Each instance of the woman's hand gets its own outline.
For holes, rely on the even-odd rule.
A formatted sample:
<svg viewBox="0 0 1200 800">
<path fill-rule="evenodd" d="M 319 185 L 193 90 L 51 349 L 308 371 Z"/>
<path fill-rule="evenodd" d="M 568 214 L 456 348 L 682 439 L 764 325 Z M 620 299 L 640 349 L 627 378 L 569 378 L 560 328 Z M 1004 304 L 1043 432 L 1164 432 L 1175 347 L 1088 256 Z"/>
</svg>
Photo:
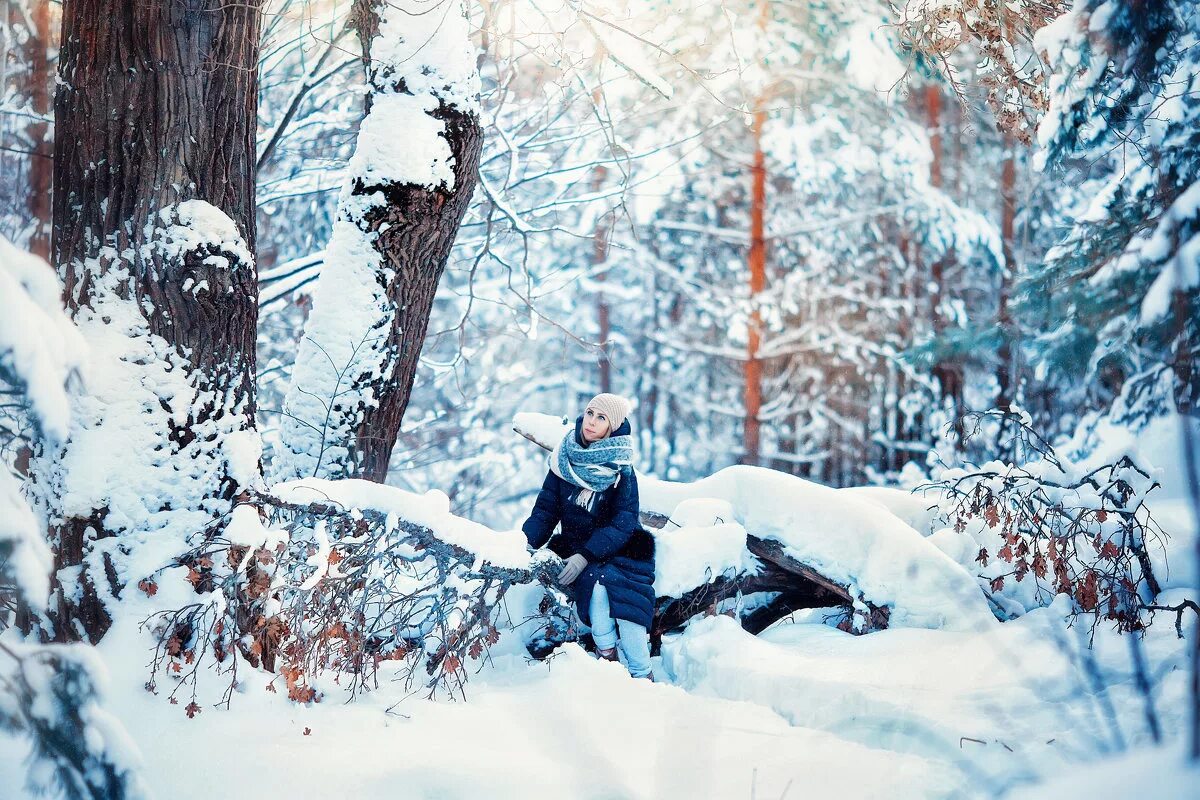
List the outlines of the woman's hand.
<svg viewBox="0 0 1200 800">
<path fill-rule="evenodd" d="M 579 575 L 588 564 L 587 559 L 581 555 L 576 554 L 571 556 L 567 559 L 563 568 L 557 578 L 558 582 L 563 585 L 570 585 Z"/>
</svg>

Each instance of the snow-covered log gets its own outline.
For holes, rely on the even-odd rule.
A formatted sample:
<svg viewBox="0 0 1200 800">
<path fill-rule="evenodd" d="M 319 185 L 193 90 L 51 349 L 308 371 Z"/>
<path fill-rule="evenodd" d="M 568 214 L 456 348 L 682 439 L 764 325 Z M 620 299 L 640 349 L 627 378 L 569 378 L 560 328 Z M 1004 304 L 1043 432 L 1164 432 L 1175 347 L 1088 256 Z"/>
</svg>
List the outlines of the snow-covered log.
<svg viewBox="0 0 1200 800">
<path fill-rule="evenodd" d="M 406 1 L 361 3 L 360 33 L 368 60 L 369 110 L 362 123 L 334 227 L 297 358 L 281 422 L 282 445 L 273 462 L 275 479 L 361 477 L 382 482 L 407 405 L 436 290 L 460 222 L 475 188 L 482 141 L 478 105 L 479 79 L 462 0 L 452 0 L 433 6 Z"/>
</svg>

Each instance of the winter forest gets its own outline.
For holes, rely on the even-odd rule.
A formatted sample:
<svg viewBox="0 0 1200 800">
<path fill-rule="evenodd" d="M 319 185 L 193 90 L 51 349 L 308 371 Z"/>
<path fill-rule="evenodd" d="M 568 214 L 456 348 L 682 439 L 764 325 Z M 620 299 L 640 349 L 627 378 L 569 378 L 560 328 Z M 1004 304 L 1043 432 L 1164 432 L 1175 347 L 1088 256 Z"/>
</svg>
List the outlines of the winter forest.
<svg viewBox="0 0 1200 800">
<path fill-rule="evenodd" d="M 1200 793 L 1200 5 L 1188 0 L 14 0 L 0 0 L 0 798 L 242 798 L 1198 798 Z"/>
</svg>

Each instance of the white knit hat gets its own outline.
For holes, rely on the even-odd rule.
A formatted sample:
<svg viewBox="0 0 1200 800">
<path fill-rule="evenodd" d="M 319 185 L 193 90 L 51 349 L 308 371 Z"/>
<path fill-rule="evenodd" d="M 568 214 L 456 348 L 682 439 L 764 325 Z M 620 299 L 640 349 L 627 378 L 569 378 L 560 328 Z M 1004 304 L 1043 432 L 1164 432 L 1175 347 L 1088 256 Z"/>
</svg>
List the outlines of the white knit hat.
<svg viewBox="0 0 1200 800">
<path fill-rule="evenodd" d="M 594 397 L 584 409 L 590 408 L 605 415 L 610 425 L 610 435 L 615 433 L 625 421 L 629 413 L 631 405 L 629 400 L 619 395 L 608 393 L 601 393 Z"/>
</svg>

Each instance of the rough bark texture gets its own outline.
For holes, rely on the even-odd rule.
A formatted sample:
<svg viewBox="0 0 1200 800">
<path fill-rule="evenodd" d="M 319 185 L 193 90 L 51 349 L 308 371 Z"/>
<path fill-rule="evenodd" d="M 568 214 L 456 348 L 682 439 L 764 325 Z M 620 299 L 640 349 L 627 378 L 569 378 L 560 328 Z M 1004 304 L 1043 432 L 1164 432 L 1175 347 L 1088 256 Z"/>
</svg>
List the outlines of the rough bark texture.
<svg viewBox="0 0 1200 800">
<path fill-rule="evenodd" d="M 355 188 L 355 195 L 382 191 L 388 202 L 367 215 L 371 230 L 378 232 L 377 247 L 385 263 L 393 270 L 394 277 L 387 285 L 387 294 L 397 308 L 387 335 L 387 345 L 394 354 L 388 373 L 373 377 L 378 404 L 364 410 L 355 431 L 354 458 L 357 476 L 381 483 L 387 476 L 388 464 L 410 397 L 437 287 L 449 257 L 460 224 L 475 188 L 483 135 L 476 117 L 446 109 L 440 116 L 446 123 L 447 137 L 454 155 L 455 190 L 451 191 L 408 185 L 361 186 Z"/>
<path fill-rule="evenodd" d="M 405 9 L 369 0 L 355 2 L 353 24 L 362 39 L 370 87 L 368 106 L 321 275 L 293 374 L 281 427 L 282 445 L 272 465 L 277 480 L 317 475 L 328 478 L 357 477 L 382 482 L 408 405 L 437 288 L 461 221 L 475 188 L 482 141 L 476 98 L 475 58 L 459 2 L 452 0 L 439 24 L 414 34 L 412 26 L 431 23 Z M 447 152 L 436 168 L 431 168 L 428 154 L 444 147 Z M 411 153 L 395 146 L 391 135 L 411 145 Z M 408 102 L 409 97 L 421 98 L 421 105 Z M 429 46 L 407 50 L 420 41 Z"/>
<path fill-rule="evenodd" d="M 193 444 L 195 427 L 237 412 L 242 427 L 253 428 L 257 288 L 252 264 L 234 263 L 214 267 L 212 247 L 171 257 L 152 246 L 156 232 L 171 221 L 158 213 L 187 200 L 205 200 L 233 220 L 247 245 L 253 246 L 255 226 L 255 150 L 259 9 L 257 2 L 227 4 L 212 0 L 172 0 L 126 3 L 115 0 L 65 0 L 55 112 L 53 227 L 52 258 L 64 279 L 66 307 L 77 317 L 99 300 L 97 285 L 112 269 L 127 271 L 129 278 L 117 291 L 121 299 L 137 306 L 145 316 L 149 332 L 173 346 L 193 386 L 206 395 L 165 433 L 173 449 Z M 97 642 L 110 623 L 93 584 L 98 577 L 84 569 L 82 602 L 69 601 L 70 590 L 57 592 L 59 607 L 52 615 L 56 639 L 85 636 Z M 54 530 L 57 569 L 81 564 L 93 541 L 118 534 L 106 522 L 107 508 L 95 508 L 89 516 L 60 519 Z M 236 488 L 229 478 L 201 490 L 209 497 L 231 498 Z M 119 592 L 115 570 L 105 567 L 110 592 Z M 195 288 L 206 280 L 207 292 Z"/>
</svg>

